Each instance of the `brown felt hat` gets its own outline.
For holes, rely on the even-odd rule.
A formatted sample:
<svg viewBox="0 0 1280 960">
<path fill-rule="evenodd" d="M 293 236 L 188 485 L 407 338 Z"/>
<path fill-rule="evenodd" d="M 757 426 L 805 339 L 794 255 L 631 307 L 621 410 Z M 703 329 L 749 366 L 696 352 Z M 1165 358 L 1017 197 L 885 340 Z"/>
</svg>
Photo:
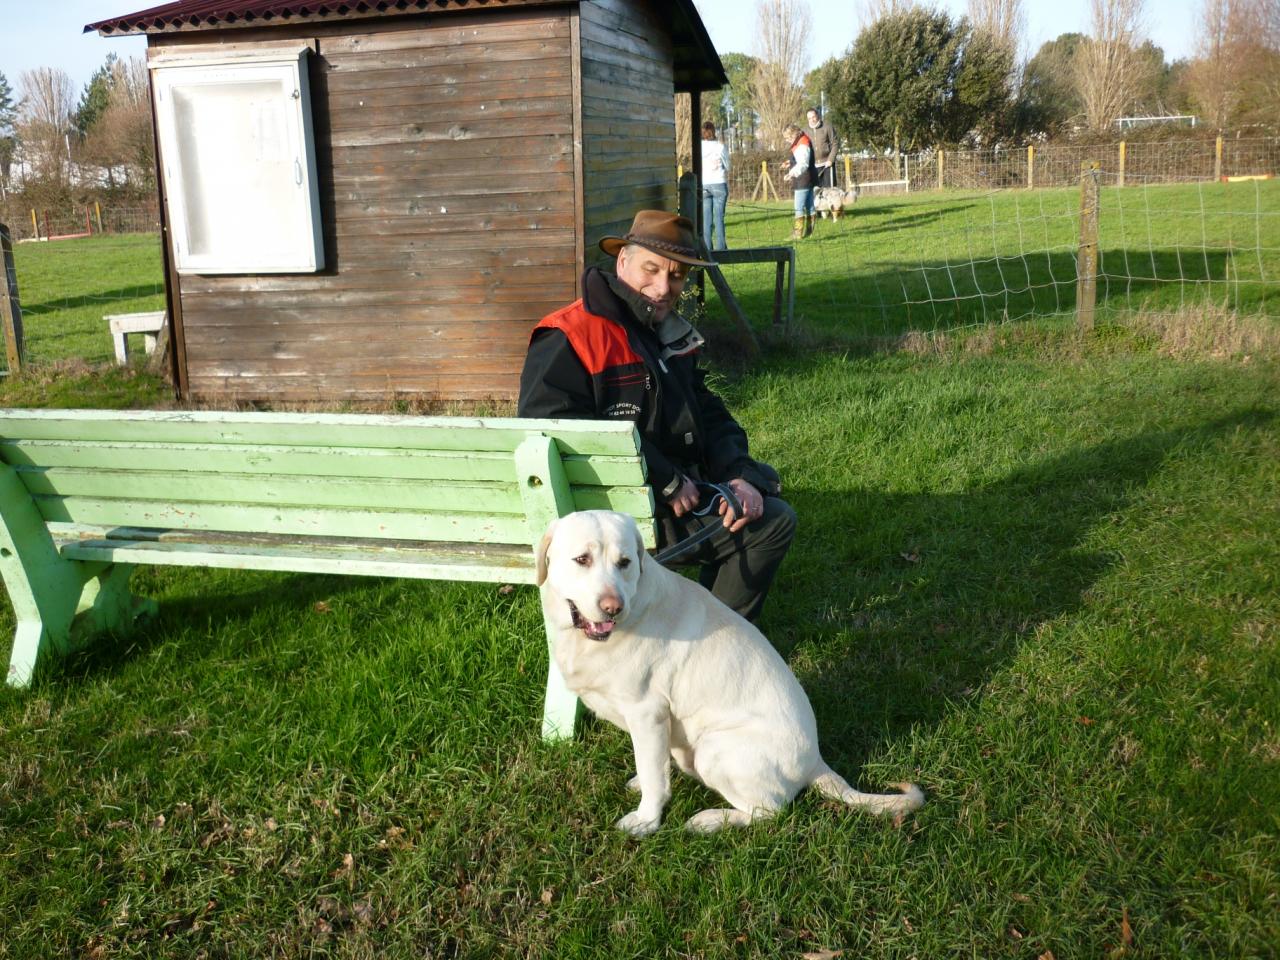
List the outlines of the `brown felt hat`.
<svg viewBox="0 0 1280 960">
<path fill-rule="evenodd" d="M 692 266 L 715 266 L 714 262 L 701 259 L 697 256 L 694 228 L 693 224 L 688 218 L 658 210 L 642 210 L 636 214 L 629 232 L 623 237 L 607 236 L 599 241 L 600 249 L 610 256 L 616 256 L 623 247 L 629 244 L 636 244 L 662 256 Z"/>
</svg>

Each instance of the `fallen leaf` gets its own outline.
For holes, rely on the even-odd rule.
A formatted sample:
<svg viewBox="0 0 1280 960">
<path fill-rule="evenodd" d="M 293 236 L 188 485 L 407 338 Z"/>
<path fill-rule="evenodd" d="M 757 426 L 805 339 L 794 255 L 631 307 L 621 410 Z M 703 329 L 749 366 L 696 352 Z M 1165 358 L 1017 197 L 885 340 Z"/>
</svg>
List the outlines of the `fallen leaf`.
<svg viewBox="0 0 1280 960">
<path fill-rule="evenodd" d="M 1051 950 L 1047 950 L 1036 959 L 1038 960 L 1056 960 L 1055 956 Z"/>
<path fill-rule="evenodd" d="M 910 563 L 920 563 L 920 554 L 917 552 L 911 551 L 913 552 L 901 552 L 900 557 L 904 560 Z"/>
<path fill-rule="evenodd" d="M 504 584 L 498 588 L 498 592 L 500 595 L 505 596 L 509 595 L 514 592 L 515 588 L 513 584 Z"/>
<path fill-rule="evenodd" d="M 551 888 L 545 888 L 541 891 L 540 898 L 541 903 L 545 905 L 550 905 L 554 899 L 554 890 Z"/>
<path fill-rule="evenodd" d="M 331 610 L 330 604 L 326 601 L 317 601 L 313 606 L 314 611 L 318 613 L 329 613 Z"/>
<path fill-rule="evenodd" d="M 1121 939 L 1122 945 L 1126 948 L 1132 947 L 1134 939 L 1129 919 L 1129 913 L 1127 907 L 1125 907 L 1122 914 L 1121 933 Z"/>
<path fill-rule="evenodd" d="M 1012 899 L 1018 902 L 1023 903 L 1031 902 L 1031 897 L 1027 895 L 1019 893 L 1012 894 Z"/>
<path fill-rule="evenodd" d="M 1008 933 L 1011 938 L 1015 940 L 1020 940 L 1025 938 L 1025 934 L 1016 927 L 1011 925 L 1008 930 Z"/>
<path fill-rule="evenodd" d="M 166 823 L 166 818 L 164 814 L 160 812 L 150 824 L 152 830 L 162 830 Z"/>
<path fill-rule="evenodd" d="M 1086 716 L 1081 716 L 1077 718 L 1077 722 L 1083 725 L 1088 726 L 1093 725 L 1096 721 Z"/>
<path fill-rule="evenodd" d="M 841 957 L 844 953 L 844 950 L 819 950 L 821 951 L 807 952 L 802 954 L 803 960 L 833 960 L 833 958 Z"/>
</svg>

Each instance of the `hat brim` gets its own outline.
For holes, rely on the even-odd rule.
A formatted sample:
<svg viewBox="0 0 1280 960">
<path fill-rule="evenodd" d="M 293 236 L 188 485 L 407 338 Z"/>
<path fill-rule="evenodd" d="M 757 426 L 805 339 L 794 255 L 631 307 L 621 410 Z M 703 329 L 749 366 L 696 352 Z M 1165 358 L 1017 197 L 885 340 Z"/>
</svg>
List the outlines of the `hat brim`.
<svg viewBox="0 0 1280 960">
<path fill-rule="evenodd" d="M 602 251 L 611 257 L 616 257 L 623 247 L 633 244 L 644 248 L 658 255 L 690 266 L 703 267 L 717 266 L 715 262 L 700 259 L 696 256 L 668 248 L 664 245 L 660 246 L 646 243 L 644 238 L 608 236 L 600 239 L 599 246 Z"/>
</svg>

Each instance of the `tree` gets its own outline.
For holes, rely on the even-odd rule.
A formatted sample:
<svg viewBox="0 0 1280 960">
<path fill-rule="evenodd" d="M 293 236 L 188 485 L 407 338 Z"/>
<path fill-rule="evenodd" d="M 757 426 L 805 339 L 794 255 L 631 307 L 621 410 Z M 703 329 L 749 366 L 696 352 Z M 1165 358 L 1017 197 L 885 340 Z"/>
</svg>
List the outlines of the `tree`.
<svg viewBox="0 0 1280 960">
<path fill-rule="evenodd" d="M 106 110 L 110 98 L 114 68 L 118 60 L 117 53 L 111 52 L 107 56 L 103 64 L 93 75 L 83 91 L 74 118 L 76 130 L 84 137 Z"/>
<path fill-rule="evenodd" d="M 1270 100 L 1270 112 L 1274 113 L 1275 100 L 1266 95 L 1267 79 L 1277 55 L 1276 37 L 1268 29 L 1280 29 L 1280 3 L 1275 0 L 1204 0 L 1196 45 L 1196 59 L 1189 65 L 1187 79 L 1190 94 L 1201 116 L 1213 127 L 1223 130 L 1242 121 L 1253 102 Z"/>
<path fill-rule="evenodd" d="M 878 148 L 892 146 L 894 153 L 964 139 L 1008 102 L 1012 57 L 984 36 L 975 36 L 966 17 L 954 22 L 946 13 L 936 9 L 918 8 L 880 19 L 860 34 L 849 53 L 820 67 L 834 122 L 851 139 Z"/>
<path fill-rule="evenodd" d="M 1073 119 L 1084 115 L 1084 106 L 1075 82 L 1075 57 L 1087 38 L 1081 33 L 1065 33 L 1043 44 L 1023 69 L 1017 107 L 1018 118 L 1017 125 L 1023 132 L 1056 134 L 1065 130 Z"/>
<path fill-rule="evenodd" d="M 987 35 L 995 45 L 1007 52 L 1011 59 L 1016 60 L 1022 43 L 1025 26 L 1025 14 L 1021 0 L 968 0 L 968 17 L 975 35 Z"/>
<path fill-rule="evenodd" d="M 811 21 L 807 0 L 758 0 L 756 11 L 757 63 L 750 82 L 751 98 L 759 120 L 759 132 L 766 146 L 772 150 L 783 145 L 783 130 L 789 124 L 802 123 L 805 109 L 802 84 L 807 63 Z"/>
<path fill-rule="evenodd" d="M 1086 122 L 1091 130 L 1098 133 L 1110 131 L 1116 119 L 1124 114 L 1140 90 L 1149 82 L 1150 60 L 1138 53 L 1145 0 L 1090 0 L 1091 16 L 1091 33 L 1074 58 L 1076 86 L 1083 105 Z"/>
<path fill-rule="evenodd" d="M 758 63 L 756 58 L 747 54 L 730 52 L 721 56 L 721 61 L 729 81 L 721 99 L 724 115 L 724 127 L 735 129 L 738 138 L 746 142 L 754 141 L 757 122 L 751 87 L 751 80 Z"/>
<path fill-rule="evenodd" d="M 16 152 L 18 141 L 16 128 L 17 110 L 12 97 L 12 90 L 6 77 L 0 72 L 0 197 L 7 193 L 13 158 Z"/>
<path fill-rule="evenodd" d="M 102 172 L 103 179 L 110 188 L 123 184 L 143 188 L 153 185 L 155 155 L 147 70 L 143 58 L 137 57 L 126 61 L 112 60 L 105 85 L 108 92 L 107 101 L 100 114 L 88 129 L 82 148 L 82 162 Z"/>
<path fill-rule="evenodd" d="M 69 136 L 72 128 L 73 97 L 71 81 L 65 70 L 41 67 L 20 74 L 20 100 L 17 130 L 24 147 L 24 155 L 30 163 L 35 179 L 54 189 L 64 188 L 70 184 Z"/>
<path fill-rule="evenodd" d="M 918 8 L 921 0 L 859 0 L 858 7 L 859 23 L 863 30 L 885 17 L 896 16 Z"/>
</svg>

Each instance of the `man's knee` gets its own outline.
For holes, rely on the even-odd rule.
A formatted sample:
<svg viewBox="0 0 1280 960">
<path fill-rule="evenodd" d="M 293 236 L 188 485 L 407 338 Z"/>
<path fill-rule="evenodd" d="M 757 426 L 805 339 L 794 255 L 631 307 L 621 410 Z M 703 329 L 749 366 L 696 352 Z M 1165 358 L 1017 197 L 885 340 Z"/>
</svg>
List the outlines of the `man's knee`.
<svg viewBox="0 0 1280 960">
<path fill-rule="evenodd" d="M 795 536 L 798 520 L 795 510 L 787 501 L 774 497 L 765 497 L 763 515 L 760 522 L 762 543 L 767 543 L 774 549 L 787 550 Z"/>
</svg>

